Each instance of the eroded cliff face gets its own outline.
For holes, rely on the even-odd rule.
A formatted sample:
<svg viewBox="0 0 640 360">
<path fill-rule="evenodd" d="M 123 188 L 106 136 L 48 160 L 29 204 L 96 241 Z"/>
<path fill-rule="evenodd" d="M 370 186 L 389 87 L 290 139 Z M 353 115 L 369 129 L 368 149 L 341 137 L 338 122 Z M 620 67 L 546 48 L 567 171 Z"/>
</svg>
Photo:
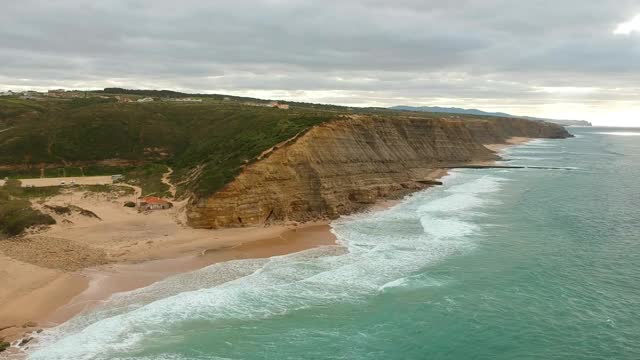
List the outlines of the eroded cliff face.
<svg viewBox="0 0 640 360">
<path fill-rule="evenodd" d="M 561 138 L 569 136 L 565 129 L 556 125 L 523 120 L 504 119 L 468 120 L 409 118 L 385 118 L 360 116 L 347 120 L 337 120 L 314 128 L 291 144 L 276 150 L 266 158 L 249 166 L 232 182 L 220 191 L 208 198 L 194 199 L 190 205 L 187 214 L 191 226 L 207 228 L 230 227 L 288 221 L 306 221 L 322 218 L 333 218 L 363 209 L 380 199 L 396 198 L 431 185 L 430 181 L 442 174 L 442 167 L 495 159 L 496 155 L 482 144 L 501 143 L 514 136 L 531 137 Z"/>
</svg>

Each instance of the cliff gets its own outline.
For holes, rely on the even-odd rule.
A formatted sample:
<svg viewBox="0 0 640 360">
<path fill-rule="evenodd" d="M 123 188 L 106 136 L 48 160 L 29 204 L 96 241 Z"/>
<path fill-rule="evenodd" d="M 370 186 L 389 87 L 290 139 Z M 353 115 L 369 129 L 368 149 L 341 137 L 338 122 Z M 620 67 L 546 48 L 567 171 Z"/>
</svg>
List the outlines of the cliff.
<svg viewBox="0 0 640 360">
<path fill-rule="evenodd" d="M 462 120 L 413 118 L 387 118 L 367 116 L 355 116 L 350 119 L 333 121 L 315 127 L 293 142 L 274 151 L 267 157 L 246 167 L 238 177 L 212 196 L 192 200 L 187 213 L 190 225 L 201 228 L 233 227 L 285 221 L 306 221 L 321 218 L 333 218 L 363 209 L 379 199 L 394 198 L 430 186 L 442 167 L 472 162 L 496 159 L 496 155 L 482 144 L 504 143 L 511 137 L 565 138 L 571 135 L 559 125 L 516 119 L 484 118 Z"/>
</svg>

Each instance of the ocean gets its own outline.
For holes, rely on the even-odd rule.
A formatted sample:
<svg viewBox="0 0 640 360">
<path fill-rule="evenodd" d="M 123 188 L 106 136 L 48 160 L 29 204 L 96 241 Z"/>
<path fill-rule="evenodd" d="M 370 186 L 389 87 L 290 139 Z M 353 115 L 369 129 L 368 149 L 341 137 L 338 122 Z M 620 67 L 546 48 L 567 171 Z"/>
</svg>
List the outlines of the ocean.
<svg viewBox="0 0 640 360">
<path fill-rule="evenodd" d="M 537 140 L 504 151 L 505 164 L 557 168 L 495 169 L 466 169 L 452 171 L 441 186 L 411 195 L 390 209 L 342 218 L 333 224 L 333 230 L 347 253 L 337 247 L 324 247 L 270 259 L 234 261 L 171 277 L 148 287 L 114 296 L 102 306 L 45 332 L 29 354 L 30 359 L 493 359 L 640 359 L 640 129 L 570 128 L 576 138 L 563 140 Z"/>
</svg>

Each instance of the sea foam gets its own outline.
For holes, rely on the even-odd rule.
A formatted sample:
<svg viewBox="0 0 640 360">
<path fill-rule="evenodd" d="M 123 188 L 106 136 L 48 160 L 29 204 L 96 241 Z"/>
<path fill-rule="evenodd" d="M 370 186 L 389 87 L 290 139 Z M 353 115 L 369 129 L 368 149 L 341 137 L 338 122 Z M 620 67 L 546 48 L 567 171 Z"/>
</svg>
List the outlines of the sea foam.
<svg viewBox="0 0 640 360">
<path fill-rule="evenodd" d="M 313 249 L 294 254 L 262 260 L 241 260 L 214 265 L 192 273 L 177 275 L 146 288 L 114 296 L 100 308 L 79 316 L 60 327 L 45 331 L 30 359 L 98 359 L 129 358 L 154 343 L 165 343 L 184 328 L 198 324 L 205 327 L 224 320 L 245 321 L 275 317 L 306 308 L 334 303 L 357 302 L 403 284 L 419 271 L 448 257 L 472 249 L 483 230 L 472 221 L 483 214 L 482 208 L 496 204 L 491 194 L 498 191 L 505 179 L 476 172 L 453 171 L 453 175 L 445 178 L 445 185 L 409 196 L 401 203 L 384 211 L 344 217 L 333 224 L 333 231 L 348 252 L 337 252 L 328 247 Z"/>
<path fill-rule="evenodd" d="M 616 132 L 597 132 L 596 134 L 606 135 L 619 136 L 640 136 L 640 132 L 620 131 Z"/>
</svg>

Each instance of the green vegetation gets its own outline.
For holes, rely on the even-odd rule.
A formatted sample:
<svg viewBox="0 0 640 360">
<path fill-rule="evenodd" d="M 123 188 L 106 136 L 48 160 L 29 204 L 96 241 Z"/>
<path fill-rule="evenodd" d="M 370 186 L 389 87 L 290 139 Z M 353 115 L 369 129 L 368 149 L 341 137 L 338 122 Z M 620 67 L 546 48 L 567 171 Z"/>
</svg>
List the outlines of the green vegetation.
<svg viewBox="0 0 640 360">
<path fill-rule="evenodd" d="M 195 167 L 202 166 L 201 176 L 184 185 L 185 189 L 204 195 L 213 193 L 236 176 L 244 163 L 249 162 L 265 150 L 311 127 L 336 117 L 336 112 L 307 108 L 285 110 L 240 104 L 235 97 L 233 102 L 218 95 L 210 95 L 201 103 L 181 103 L 161 101 L 150 103 L 115 103 L 113 99 L 94 98 L 29 100 L 0 99 L 0 125 L 11 129 L 0 133 L 0 164 L 6 167 L 0 171 L 0 177 L 20 178 L 39 177 L 41 164 L 45 164 L 44 176 L 49 177 L 125 174 L 128 182 L 142 186 L 145 194 L 165 194 L 169 187 L 159 181 L 167 166 L 174 168 L 174 179 L 179 179 Z M 179 93 L 153 93 L 153 95 L 179 97 Z M 6 169 L 8 164 L 17 170 Z M 150 95 L 146 91 L 138 95 Z M 103 94 L 114 94 L 106 90 Z"/>
<path fill-rule="evenodd" d="M 20 234 L 26 229 L 32 226 L 55 224 L 55 220 L 50 216 L 32 208 L 31 201 L 38 199 L 42 199 L 61 194 L 64 188 L 58 186 L 46 187 L 21 187 L 20 181 L 13 179 L 9 179 L 4 187 L 0 187 L 0 238 L 10 236 L 15 236 Z M 80 191 L 85 191 L 101 193 L 115 193 L 119 196 L 130 195 L 134 193 L 134 189 L 126 186 L 110 185 L 81 185 L 74 188 Z M 87 216 L 92 216 L 89 212 L 83 209 L 71 209 Z"/>
<path fill-rule="evenodd" d="M 12 179 L 29 178 L 36 178 L 40 177 L 40 170 L 36 168 L 26 168 L 28 169 L 20 168 L 15 169 L 0 169 L 0 179 L 8 178 Z"/>
<path fill-rule="evenodd" d="M 14 198 L 25 199 L 31 199 L 52 197 L 61 193 L 62 188 L 58 186 L 42 187 L 21 187 L 20 181 L 13 179 L 9 179 L 6 183 L 4 187 L 0 187 L 0 190 L 2 190 L 10 196 Z"/>
<path fill-rule="evenodd" d="M 170 196 L 169 192 L 169 186 L 161 182 L 162 175 L 167 172 L 167 168 L 165 165 L 152 163 L 140 167 L 132 168 L 124 173 L 126 183 L 141 187 L 143 196 L 151 195 L 163 197 L 167 197 Z"/>
<path fill-rule="evenodd" d="M 166 90 L 131 90 L 116 88 L 108 88 L 101 91 L 87 92 L 84 97 L 69 99 L 46 98 L 38 100 L 24 100 L 10 97 L 0 99 L 0 177 L 19 178 L 40 177 L 40 168 L 44 166 L 44 177 L 72 176 L 72 177 L 120 174 L 126 175 L 126 182 L 142 186 L 144 194 L 164 195 L 169 188 L 159 180 L 167 165 L 174 169 L 172 181 L 179 184 L 178 193 L 191 192 L 203 196 L 214 193 L 237 176 L 245 164 L 253 161 L 259 154 L 275 145 L 317 125 L 346 115 L 359 114 L 370 114 L 388 117 L 405 116 L 402 112 L 373 108 L 360 109 L 328 105 L 288 102 L 290 111 L 262 106 L 269 101 L 213 94 L 187 94 Z M 116 97 L 134 99 L 152 96 L 156 101 L 148 103 L 117 103 Z M 424 113 L 411 113 L 412 117 L 440 118 L 452 115 Z M 170 99 L 192 97 L 200 99 L 201 103 L 179 103 Z M 468 115 L 454 115 L 456 121 Z"/>
<path fill-rule="evenodd" d="M 5 339 L 0 339 L 0 352 L 2 352 L 9 348 L 10 347 L 10 343 L 5 341 L 3 340 Z"/>
<path fill-rule="evenodd" d="M 17 198 L 15 194 L 22 194 L 22 190 L 18 181 L 10 181 L 2 188 L 0 188 L 0 236 L 13 236 L 21 234 L 24 230 L 32 226 L 41 225 L 48 225 L 55 224 L 55 220 L 50 216 L 40 212 L 31 208 L 31 203 L 27 200 Z"/>
</svg>

